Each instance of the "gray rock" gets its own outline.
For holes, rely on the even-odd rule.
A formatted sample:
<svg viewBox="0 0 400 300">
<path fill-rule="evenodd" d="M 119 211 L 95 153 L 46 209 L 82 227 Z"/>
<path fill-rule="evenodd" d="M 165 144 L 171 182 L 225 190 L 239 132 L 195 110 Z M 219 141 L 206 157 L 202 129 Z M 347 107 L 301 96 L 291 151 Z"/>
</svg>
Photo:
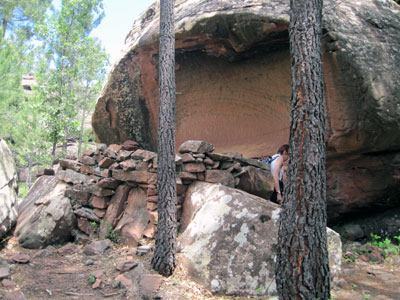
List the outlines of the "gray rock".
<svg viewBox="0 0 400 300">
<path fill-rule="evenodd" d="M 178 239 L 179 263 L 192 279 L 202 284 L 214 293 L 225 294 L 239 294 L 256 295 L 260 293 L 270 297 L 276 295 L 276 290 L 274 274 L 278 227 L 279 209 L 277 205 L 263 199 L 238 190 L 219 185 L 197 182 L 191 186 L 190 197 L 192 199 L 191 220 L 185 230 Z M 339 235 L 328 229 L 328 236 L 330 261 L 333 278 L 332 283 L 334 283 L 339 273 L 341 266 L 341 244 Z M 187 209 L 184 205 L 183 210 Z"/>
<path fill-rule="evenodd" d="M 0 139 L 0 239 L 6 235 L 11 229 L 15 224 L 17 220 L 17 195 L 16 191 L 17 189 L 17 174 L 13 158 L 11 151 L 7 145 L 4 140 Z"/>
<path fill-rule="evenodd" d="M 8 267 L 1 267 L 0 270 L 0 279 L 4 279 L 9 277 L 10 275 L 10 268 Z"/>
<path fill-rule="evenodd" d="M 341 268 L 342 264 L 342 246 L 340 234 L 329 228 L 327 228 L 327 239 L 329 259 L 330 274 L 331 278 L 331 282 L 332 286 L 336 286 L 339 284 Z"/>
<path fill-rule="evenodd" d="M 131 157 L 134 159 L 140 159 L 146 162 L 149 161 L 150 161 L 156 157 L 157 157 L 157 153 L 145 150 L 139 149 L 137 150 L 131 154 Z"/>
<path fill-rule="evenodd" d="M 76 220 L 71 207 L 70 200 L 64 196 L 65 191 L 68 185 L 64 182 L 60 181 L 54 176 L 41 176 L 32 187 L 27 195 L 21 203 L 19 207 L 19 215 L 15 232 L 21 247 L 38 249 L 54 243 L 64 242 L 71 238 L 71 230 L 74 228 Z"/>
<path fill-rule="evenodd" d="M 84 251 L 85 254 L 88 255 L 97 255 L 104 254 L 105 251 L 110 248 L 112 244 L 110 240 L 101 240 L 99 241 L 94 241 L 91 243 L 85 246 Z"/>
<path fill-rule="evenodd" d="M 233 176 L 229 171 L 223 170 L 207 170 L 205 173 L 205 179 L 204 181 L 211 183 L 220 183 L 223 185 L 230 187 L 234 187 L 235 185 L 235 180 Z"/>
<path fill-rule="evenodd" d="M 136 251 L 136 255 L 139 256 L 143 256 L 150 252 L 152 249 L 153 248 L 152 245 L 148 244 L 150 245 L 146 245 L 137 247 Z"/>
<path fill-rule="evenodd" d="M 61 160 L 59 163 L 61 167 L 66 169 L 70 169 L 74 171 L 79 172 L 82 165 L 80 162 L 74 160 L 64 159 L 66 160 Z"/>
<path fill-rule="evenodd" d="M 90 221 L 100 222 L 99 216 L 98 218 L 95 214 L 94 215 L 93 209 L 88 208 L 84 207 L 77 209 L 73 211 L 75 215 L 76 215 L 80 217 L 85 218 Z"/>
<path fill-rule="evenodd" d="M 245 165 L 250 165 L 259 168 L 264 169 L 270 171 L 270 166 L 267 164 L 256 159 L 252 159 L 241 157 L 243 158 L 237 158 L 235 159 Z"/>
<path fill-rule="evenodd" d="M 268 200 L 272 194 L 274 190 L 273 177 L 270 171 L 261 169 L 251 166 L 243 167 L 241 173 L 237 176 L 241 179 L 237 187 L 238 188 L 249 193 L 253 194 Z"/>
<path fill-rule="evenodd" d="M 361 239 L 365 237 L 364 234 L 364 233 L 360 225 L 358 224 L 348 224 L 343 227 L 341 231 L 342 231 L 342 234 L 343 238 L 352 241 L 356 241 Z"/>
<path fill-rule="evenodd" d="M 56 176 L 58 179 L 68 183 L 76 184 L 81 183 L 86 183 L 92 180 L 91 179 L 89 176 L 77 172 L 70 169 L 66 169 L 68 170 L 59 170 L 56 175 Z"/>
<path fill-rule="evenodd" d="M 179 148 L 179 153 L 185 153 L 190 152 L 198 154 L 202 154 L 206 153 L 211 152 L 214 150 L 214 145 L 208 143 L 203 141 L 189 140 L 181 144 Z"/>
<path fill-rule="evenodd" d="M 85 261 L 85 265 L 90 266 L 90 265 L 94 265 L 94 261 L 91 259 L 89 259 Z"/>
<path fill-rule="evenodd" d="M 4 300 L 25 300 L 27 299 L 23 293 L 22 291 L 9 291 L 5 293 Z"/>
</svg>

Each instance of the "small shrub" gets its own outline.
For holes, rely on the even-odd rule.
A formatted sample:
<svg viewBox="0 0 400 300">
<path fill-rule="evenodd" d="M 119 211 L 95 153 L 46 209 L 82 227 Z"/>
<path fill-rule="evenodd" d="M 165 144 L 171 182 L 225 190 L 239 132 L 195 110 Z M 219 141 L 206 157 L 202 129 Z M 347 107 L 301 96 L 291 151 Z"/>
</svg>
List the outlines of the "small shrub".
<svg viewBox="0 0 400 300">
<path fill-rule="evenodd" d="M 262 296 L 262 292 L 261 287 L 259 287 L 256 289 L 256 293 L 260 296 Z"/>
<path fill-rule="evenodd" d="M 92 285 L 94 282 L 95 284 L 96 278 L 92 273 L 89 277 L 89 281 Z"/>
<path fill-rule="evenodd" d="M 98 223 L 94 221 L 93 221 L 91 223 L 90 221 L 90 225 L 95 229 L 98 228 Z"/>
<path fill-rule="evenodd" d="M 107 232 L 106 238 L 110 239 L 111 241 L 115 243 L 119 243 L 121 240 L 121 236 L 116 232 L 115 232 L 113 228 L 109 222 L 105 222 L 105 225 L 106 223 L 108 234 Z"/>
<path fill-rule="evenodd" d="M 373 243 L 371 244 L 376 246 L 383 251 L 384 256 L 387 257 L 391 255 L 399 255 L 400 253 L 400 246 L 395 244 L 388 238 L 383 239 L 381 236 L 374 234 L 371 233 L 372 242 Z M 396 236 L 393 238 L 399 240 L 400 236 Z"/>
</svg>

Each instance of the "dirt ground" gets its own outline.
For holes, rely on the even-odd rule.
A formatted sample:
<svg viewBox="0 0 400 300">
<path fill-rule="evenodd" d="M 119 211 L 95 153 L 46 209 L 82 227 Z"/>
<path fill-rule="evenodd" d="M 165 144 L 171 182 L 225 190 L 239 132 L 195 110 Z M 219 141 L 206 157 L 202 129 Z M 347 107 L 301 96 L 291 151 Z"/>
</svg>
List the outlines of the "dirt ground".
<svg viewBox="0 0 400 300">
<path fill-rule="evenodd" d="M 133 261 L 143 264 L 145 274 L 156 274 L 150 267 L 151 251 L 143 256 L 137 256 L 134 248 L 124 247 L 114 245 L 112 250 L 103 255 L 89 256 L 83 253 L 83 247 L 75 244 L 68 244 L 60 248 L 50 247 L 45 250 L 32 250 L 21 248 L 13 236 L 0 252 L 0 261 L 3 266 L 8 265 L 10 270 L 8 280 L 2 282 L 0 289 L 0 299 L 27 299 L 32 300 L 57 299 L 74 299 L 78 300 L 111 299 L 119 300 L 126 299 L 208 300 L 237 299 L 267 299 L 263 297 L 222 297 L 214 296 L 199 285 L 189 280 L 185 273 L 178 268 L 172 277 L 161 279 L 161 284 L 150 293 L 140 296 L 137 290 L 118 284 L 116 279 L 121 273 L 116 267 L 120 262 Z M 357 259 L 353 262 L 343 263 L 341 276 L 338 286 L 332 290 L 332 297 L 337 300 L 363 300 L 370 299 L 379 300 L 400 299 L 400 256 L 395 256 L 379 264 L 374 264 Z M 94 288 L 93 284 L 95 277 L 100 277 L 99 287 Z M 22 261 L 16 264 L 15 260 Z"/>
</svg>

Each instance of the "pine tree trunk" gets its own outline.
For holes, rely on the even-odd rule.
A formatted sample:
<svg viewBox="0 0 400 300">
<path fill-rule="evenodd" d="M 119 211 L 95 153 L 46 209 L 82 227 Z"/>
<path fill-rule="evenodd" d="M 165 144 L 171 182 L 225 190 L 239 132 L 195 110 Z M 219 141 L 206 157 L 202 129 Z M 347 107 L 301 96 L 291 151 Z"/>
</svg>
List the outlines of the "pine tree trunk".
<svg viewBox="0 0 400 300">
<path fill-rule="evenodd" d="M 321 24 L 322 0 L 309 0 L 301 1 L 291 0 L 291 18 L 289 30 L 291 58 L 292 96 L 291 101 L 289 161 L 283 203 L 280 216 L 276 273 L 276 280 L 278 292 L 280 299 L 313 299 L 330 299 L 330 281 L 327 246 L 326 227 L 327 220 L 326 213 L 325 125 L 324 106 L 324 89 L 321 53 L 321 37 L 322 29 Z"/>
<path fill-rule="evenodd" d="M 28 169 L 27 176 L 25 184 L 25 187 L 28 189 L 30 189 L 32 181 L 32 173 L 31 175 L 32 171 L 33 161 L 31 156 L 29 154 L 28 159 Z"/>
<path fill-rule="evenodd" d="M 83 140 L 84 127 L 85 123 L 86 115 L 86 104 L 83 110 L 81 121 L 79 134 L 78 147 L 78 152 L 77 156 L 79 157 L 81 156 Z"/>
<path fill-rule="evenodd" d="M 57 140 L 58 142 L 57 135 L 57 131 L 54 135 L 52 145 L 52 160 L 51 164 L 54 164 L 56 158 L 56 154 Z"/>
<path fill-rule="evenodd" d="M 164 276 L 171 276 L 176 266 L 176 237 L 177 233 L 176 216 L 176 178 L 175 155 L 175 100 L 176 96 L 175 77 L 175 40 L 174 27 L 173 0 L 160 0 L 160 33 L 159 56 L 159 114 L 158 137 L 158 212 L 159 216 L 156 237 L 156 243 L 155 252 L 151 262 L 154 269 Z"/>
<path fill-rule="evenodd" d="M 68 143 L 66 139 L 64 142 L 63 140 L 62 147 L 62 152 L 61 156 L 64 160 L 66 157 L 67 153 Z"/>
</svg>

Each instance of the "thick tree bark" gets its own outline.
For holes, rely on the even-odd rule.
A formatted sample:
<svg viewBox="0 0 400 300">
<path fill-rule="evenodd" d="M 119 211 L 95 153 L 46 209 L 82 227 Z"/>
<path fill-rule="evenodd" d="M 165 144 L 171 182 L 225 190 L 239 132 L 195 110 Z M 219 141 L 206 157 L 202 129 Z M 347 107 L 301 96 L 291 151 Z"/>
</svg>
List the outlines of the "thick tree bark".
<svg viewBox="0 0 400 300">
<path fill-rule="evenodd" d="M 290 40 L 292 89 L 291 108 L 289 161 L 283 202 L 280 219 L 276 273 L 276 282 L 280 299 L 308 299 L 330 299 L 330 282 L 326 230 L 326 217 L 325 136 L 324 91 L 321 52 L 321 28 L 322 0 L 307 0 L 303 1 L 291 0 L 291 18 L 289 30 Z"/>
<path fill-rule="evenodd" d="M 176 266 L 176 237 L 177 233 L 176 216 L 176 178 L 175 155 L 175 103 L 176 97 L 175 74 L 175 48 L 174 17 L 173 10 L 174 4 L 174 0 L 160 0 L 160 34 L 159 57 L 159 114 L 158 137 L 158 212 L 159 216 L 156 237 L 156 243 L 155 252 L 151 262 L 154 269 L 164 276 L 171 276 Z"/>
</svg>

